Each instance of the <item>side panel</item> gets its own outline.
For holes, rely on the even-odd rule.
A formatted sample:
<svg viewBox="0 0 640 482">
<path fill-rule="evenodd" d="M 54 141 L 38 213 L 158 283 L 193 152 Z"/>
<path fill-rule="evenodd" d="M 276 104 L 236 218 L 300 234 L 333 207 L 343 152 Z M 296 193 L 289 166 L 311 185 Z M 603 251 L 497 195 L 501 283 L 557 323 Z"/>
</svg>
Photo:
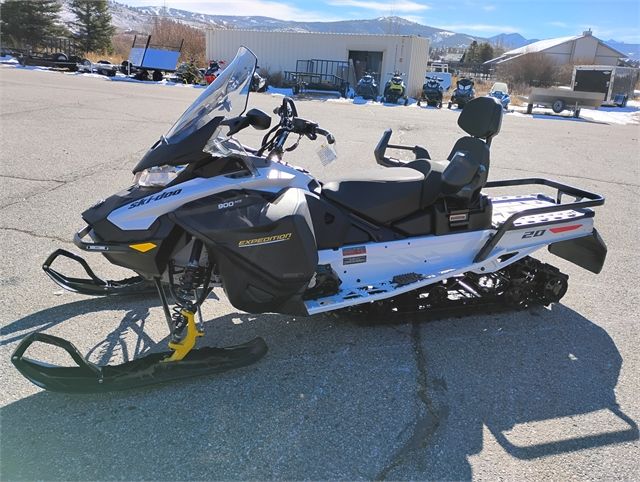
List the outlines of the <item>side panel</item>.
<svg viewBox="0 0 640 482">
<path fill-rule="evenodd" d="M 277 312 L 296 314 L 306 314 L 301 297 L 316 269 L 318 258 L 312 222 L 306 202 L 305 191 L 291 187 L 269 201 L 259 194 L 240 191 L 225 193 L 225 197 L 213 196 L 185 205 L 170 216 L 176 223 L 195 236 L 204 240 L 216 260 L 225 291 L 230 301 L 236 308 L 252 313 Z"/>
</svg>

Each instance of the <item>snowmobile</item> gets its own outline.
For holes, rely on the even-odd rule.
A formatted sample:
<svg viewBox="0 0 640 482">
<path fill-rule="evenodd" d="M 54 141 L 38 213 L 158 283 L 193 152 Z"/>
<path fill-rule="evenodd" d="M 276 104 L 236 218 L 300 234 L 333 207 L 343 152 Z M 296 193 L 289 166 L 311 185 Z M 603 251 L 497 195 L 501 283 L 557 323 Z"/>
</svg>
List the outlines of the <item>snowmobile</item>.
<svg viewBox="0 0 640 482">
<path fill-rule="evenodd" d="M 438 108 L 442 108 L 443 93 L 443 89 L 441 85 L 441 79 L 436 77 L 427 77 L 426 81 L 423 85 L 421 97 L 417 103 L 419 107 L 422 102 L 426 102 L 428 106 L 434 106 Z"/>
<path fill-rule="evenodd" d="M 374 76 L 376 73 L 365 72 L 362 78 L 357 82 L 355 95 L 367 100 L 369 99 L 376 100 L 378 96 L 378 85 Z"/>
<path fill-rule="evenodd" d="M 604 204 L 604 197 L 544 178 L 487 181 L 492 140 L 500 132 L 503 110 L 493 99 L 482 97 L 469 102 L 457 120 L 465 135 L 456 141 L 447 159 L 433 160 L 424 146 L 390 145 L 391 129 L 385 131 L 374 150 L 375 161 L 382 167 L 324 182 L 284 161 L 284 155 L 294 150 L 303 139 L 322 140 L 321 156 L 325 163 L 335 159 L 334 136 L 315 122 L 300 117 L 293 99 L 285 97 L 275 111 L 278 121 L 273 127 L 271 117 L 258 109 L 247 110 L 249 88 L 257 60 L 251 51 L 241 46 L 234 60 L 146 153 L 134 168 L 134 185 L 93 205 L 81 214 L 86 225 L 75 234 L 74 243 L 82 251 L 101 254 L 111 263 L 133 270 L 137 275 L 121 280 L 105 280 L 96 275 L 82 257 L 60 249 L 52 253 L 42 267 L 54 282 L 70 291 L 91 295 L 127 295 L 156 290 L 170 333 L 169 350 L 116 365 L 99 366 L 87 360 L 69 341 L 44 333 L 32 333 L 22 340 L 11 357 L 14 365 L 26 378 L 44 389 L 67 392 L 100 392 L 128 389 L 229 370 L 256 362 L 268 351 L 261 337 L 238 346 L 194 348 L 204 329 L 199 309 L 214 287 L 221 287 L 233 307 L 251 313 L 275 313 L 304 316 L 332 312 L 387 318 L 449 313 L 459 310 L 521 309 L 531 305 L 557 303 L 566 292 L 568 276 L 530 256 L 541 248 L 598 274 L 606 257 L 606 246 L 594 227 L 594 207 Z M 64 349 L 77 364 L 73 367 L 54 366 L 23 356 L 32 343 L 47 343 Z M 554 197 L 541 193 L 489 196 L 491 188 L 531 186 L 556 190 Z M 88 273 L 86 278 L 69 277 L 52 267 L 59 256 L 76 261 Z M 243 146 L 235 135 L 249 127 L 267 131 L 258 147 Z M 387 149 L 401 150 L 414 159 L 403 160 L 389 155 Z"/>
<path fill-rule="evenodd" d="M 385 103 L 391 103 L 396 104 L 400 99 L 404 100 L 404 106 L 408 105 L 408 99 L 406 93 L 406 86 L 402 78 L 404 74 L 402 74 L 399 72 L 394 72 L 390 80 L 386 83 L 385 87 L 382 101 Z"/>
<path fill-rule="evenodd" d="M 250 86 L 250 90 L 253 92 L 265 92 L 267 88 L 267 80 L 261 76 L 256 72 L 254 72 Z"/>
<path fill-rule="evenodd" d="M 488 95 L 498 100 L 502 105 L 504 110 L 507 110 L 510 102 L 510 97 L 508 91 L 508 87 L 506 83 L 500 82 L 495 82 L 492 87 Z"/>
<path fill-rule="evenodd" d="M 466 104 L 470 101 L 475 98 L 474 84 L 473 79 L 463 78 L 458 80 L 456 84 L 456 88 L 452 94 L 451 98 L 448 104 L 448 107 L 450 110 L 453 104 L 457 104 L 457 108 L 464 108 Z"/>
<path fill-rule="evenodd" d="M 218 61 L 214 60 L 209 63 L 209 66 L 205 72 L 204 76 L 207 84 L 211 84 L 213 82 L 224 67 L 225 61 Z"/>
</svg>

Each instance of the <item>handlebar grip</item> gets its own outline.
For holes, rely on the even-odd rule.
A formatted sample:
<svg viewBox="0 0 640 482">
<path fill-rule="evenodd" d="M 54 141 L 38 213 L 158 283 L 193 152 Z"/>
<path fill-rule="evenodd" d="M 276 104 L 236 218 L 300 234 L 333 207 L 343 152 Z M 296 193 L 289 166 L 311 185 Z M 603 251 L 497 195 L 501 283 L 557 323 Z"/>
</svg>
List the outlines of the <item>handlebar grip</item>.
<svg viewBox="0 0 640 482">
<path fill-rule="evenodd" d="M 324 129 L 317 127 L 315 130 L 317 134 L 322 135 L 326 138 L 328 143 L 331 144 L 335 143 L 335 138 L 331 133 Z"/>
</svg>

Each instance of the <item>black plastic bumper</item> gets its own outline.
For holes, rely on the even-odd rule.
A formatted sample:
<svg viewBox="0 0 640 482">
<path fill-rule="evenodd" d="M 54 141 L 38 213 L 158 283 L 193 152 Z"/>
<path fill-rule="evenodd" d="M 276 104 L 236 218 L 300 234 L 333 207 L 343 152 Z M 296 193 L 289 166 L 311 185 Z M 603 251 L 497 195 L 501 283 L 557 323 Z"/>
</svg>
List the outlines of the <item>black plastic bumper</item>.
<svg viewBox="0 0 640 482">
<path fill-rule="evenodd" d="M 58 249 L 47 258 L 42 267 L 45 273 L 58 285 L 67 290 L 78 293 L 93 296 L 132 295 L 138 295 L 156 292 L 155 284 L 151 281 L 145 279 L 140 276 L 136 276 L 119 280 L 103 280 L 96 275 L 83 258 L 63 249 Z M 66 276 L 50 267 L 58 257 L 63 257 L 78 262 L 87 274 L 88 278 L 78 278 Z"/>
</svg>

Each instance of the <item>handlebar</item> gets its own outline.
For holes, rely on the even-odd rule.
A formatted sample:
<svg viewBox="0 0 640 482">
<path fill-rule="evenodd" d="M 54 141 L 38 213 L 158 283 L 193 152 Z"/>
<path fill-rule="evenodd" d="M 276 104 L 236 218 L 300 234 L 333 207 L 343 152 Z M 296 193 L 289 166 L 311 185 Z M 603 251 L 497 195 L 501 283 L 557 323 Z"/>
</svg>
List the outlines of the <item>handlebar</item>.
<svg viewBox="0 0 640 482">
<path fill-rule="evenodd" d="M 335 137 L 328 131 L 319 127 L 317 123 L 298 117 L 297 109 L 293 100 L 289 97 L 284 97 L 281 106 L 274 108 L 274 114 L 280 115 L 280 122 L 264 136 L 262 146 L 256 153 L 261 156 L 264 152 L 269 151 L 269 155 L 274 153 L 281 157 L 284 151 L 292 151 L 298 146 L 299 138 L 295 144 L 285 149 L 284 145 L 290 133 L 298 134 L 300 136 L 304 136 L 312 140 L 316 140 L 318 135 L 324 136 L 327 140 L 328 144 L 335 144 Z"/>
</svg>

